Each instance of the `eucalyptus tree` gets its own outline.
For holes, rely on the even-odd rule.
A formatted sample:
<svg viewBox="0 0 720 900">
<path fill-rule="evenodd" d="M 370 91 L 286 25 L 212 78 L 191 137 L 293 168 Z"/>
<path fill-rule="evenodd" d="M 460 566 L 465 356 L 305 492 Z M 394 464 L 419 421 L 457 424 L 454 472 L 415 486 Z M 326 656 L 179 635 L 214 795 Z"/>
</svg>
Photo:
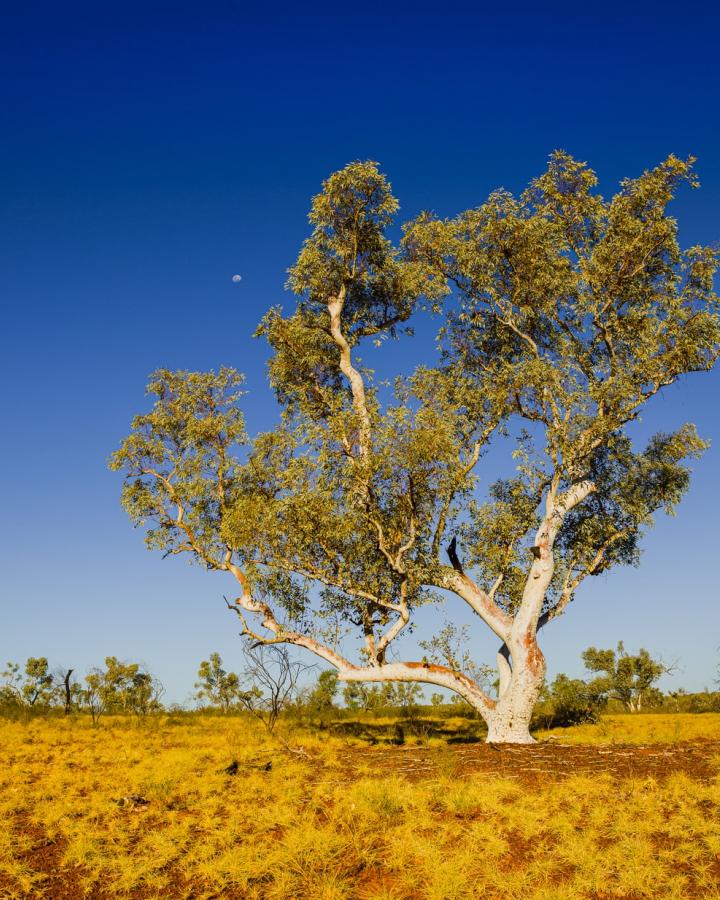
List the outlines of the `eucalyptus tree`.
<svg viewBox="0 0 720 900">
<path fill-rule="evenodd" d="M 657 510 L 673 511 L 689 484 L 688 462 L 706 447 L 691 425 L 653 437 L 644 449 L 635 449 L 626 430 L 650 399 L 687 373 L 710 370 L 718 355 L 720 328 L 712 281 L 718 255 L 704 246 L 682 251 L 667 206 L 681 182 L 693 182 L 692 162 L 671 158 L 621 187 L 610 201 L 598 196 L 593 171 L 564 153 L 554 153 L 546 171 L 518 197 L 496 190 L 484 204 L 445 221 L 427 213 L 406 225 L 398 247 L 387 236 L 399 205 L 374 163 L 353 163 L 330 177 L 310 208 L 311 233 L 289 273 L 288 285 L 298 299 L 293 310 L 270 309 L 256 332 L 270 343 L 269 379 L 281 411 L 278 427 L 249 440 L 239 407 L 241 375 L 227 367 L 216 373 L 156 371 L 149 385 L 154 407 L 136 420 L 110 465 L 127 473 L 122 501 L 134 523 L 148 526 L 147 544 L 169 555 L 188 554 L 204 566 L 234 578 L 240 594 L 228 603 L 253 644 L 284 643 L 307 649 L 336 669 L 341 682 L 422 682 L 455 691 L 487 721 L 489 741 L 530 742 L 529 720 L 546 672 L 537 630 L 564 612 L 584 578 L 638 559 L 639 540 Z M 399 646 L 423 608 L 447 599 L 467 605 L 498 639 L 497 697 L 487 689 L 487 667 L 469 665 L 442 628 L 428 642 L 421 660 L 401 660 Z M 413 320 L 434 311 L 440 317 L 439 356 L 389 387 L 375 381 L 357 356 L 370 341 L 388 349 L 388 339 L 412 331 Z M 487 444 L 495 438 L 515 442 L 506 477 L 480 491 L 478 472 Z"/>
<path fill-rule="evenodd" d="M 212 652 L 208 660 L 201 661 L 198 673 L 199 681 L 194 684 L 196 689 L 195 696 L 199 701 L 207 700 L 212 705 L 226 713 L 238 704 L 242 689 L 239 676 L 234 672 L 228 672 L 223 666 L 222 658 L 218 652 Z"/>
<path fill-rule="evenodd" d="M 161 698 L 165 690 L 159 679 L 147 672 L 141 664 L 120 662 L 116 657 L 110 656 L 105 658 L 105 670 L 95 666 L 84 678 L 86 686 L 77 695 L 80 701 L 90 713 L 94 725 L 104 713 L 114 714 L 132 713 L 139 716 L 144 716 L 162 709 Z"/>
<path fill-rule="evenodd" d="M 649 697 L 662 695 L 654 686 L 661 676 L 675 671 L 675 667 L 652 657 L 645 648 L 641 648 L 637 654 L 628 654 L 621 640 L 615 650 L 590 647 L 581 654 L 587 670 L 598 673 L 591 683 L 591 687 L 597 691 L 621 701 L 630 713 L 640 712 Z"/>
<path fill-rule="evenodd" d="M 0 687 L 0 694 L 9 701 L 28 707 L 46 707 L 52 704 L 55 692 L 53 675 L 49 671 L 47 657 L 29 657 L 21 671 L 20 664 L 8 662 L 5 670 L 1 673 L 5 683 Z"/>
<path fill-rule="evenodd" d="M 321 672 L 317 679 L 315 684 L 305 697 L 304 706 L 311 711 L 316 712 L 326 712 L 335 709 L 335 699 L 338 689 L 338 680 L 337 671 L 333 669 L 329 669 Z"/>
</svg>

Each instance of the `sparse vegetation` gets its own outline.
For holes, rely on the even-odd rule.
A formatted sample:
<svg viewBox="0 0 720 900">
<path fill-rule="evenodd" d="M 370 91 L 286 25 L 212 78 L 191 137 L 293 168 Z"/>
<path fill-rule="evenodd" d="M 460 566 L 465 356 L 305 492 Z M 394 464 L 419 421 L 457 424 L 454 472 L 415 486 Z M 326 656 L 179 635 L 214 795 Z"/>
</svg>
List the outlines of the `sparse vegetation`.
<svg viewBox="0 0 720 900">
<path fill-rule="evenodd" d="M 53 701 L 55 689 L 53 676 L 48 670 L 48 660 L 44 657 L 29 657 L 22 669 L 18 663 L 8 662 L 2 674 L 3 683 L 0 687 L 0 700 L 6 703 L 29 707 L 49 705 Z"/>
<path fill-rule="evenodd" d="M 164 692 L 164 688 L 158 679 L 137 663 L 123 663 L 113 656 L 105 658 L 105 668 L 94 667 L 85 677 L 86 687 L 80 691 L 79 697 L 85 708 L 90 712 L 93 723 L 97 723 L 101 715 L 108 713 L 130 713 L 144 716 L 161 709 L 160 700 Z"/>
<path fill-rule="evenodd" d="M 227 670 L 216 652 L 199 665 L 195 711 L 160 706 L 162 685 L 140 665 L 110 657 L 72 684 L 67 669 L 52 674 L 44 656 L 7 666 L 0 706 L 3 722 L 0 756 L 0 897 L 73 898 L 83 896 L 158 898 L 169 896 L 362 900 L 366 898 L 459 898 L 718 897 L 720 860 L 720 692 L 657 694 L 653 712 L 628 712 L 627 698 L 610 685 L 609 662 L 625 664 L 635 686 L 640 662 L 650 691 L 659 666 L 646 650 L 634 657 L 590 649 L 582 658 L 603 663 L 603 674 L 586 682 L 560 674 L 545 688 L 532 724 L 535 746 L 486 745 L 487 724 L 469 704 L 434 693 L 427 703 L 416 683 L 346 686 L 339 706 L 337 673 L 332 670 L 314 671 L 292 659 L 286 646 L 245 647 L 238 674 Z M 72 699 L 72 715 L 66 715 L 66 683 Z"/>
<path fill-rule="evenodd" d="M 719 715 L 623 716 L 540 736 L 539 745 L 498 752 L 483 744 L 450 746 L 444 741 L 407 737 L 405 747 L 371 746 L 356 739 L 287 730 L 278 741 L 245 714 L 208 720 L 199 713 L 147 718 L 107 716 L 97 729 L 84 717 L 41 719 L 3 725 L 0 779 L 0 894 L 5 897 L 78 897 L 88 894 L 147 897 L 338 898 L 465 898 L 692 897 L 717 897 L 720 857 Z M 643 743 L 637 751 L 611 742 Z M 679 739 L 703 740 L 672 748 Z M 283 741 L 305 753 L 286 752 Z"/>
<path fill-rule="evenodd" d="M 596 722 L 606 700 L 605 694 L 593 683 L 589 684 L 579 679 L 571 679 L 560 673 L 543 693 L 543 701 L 536 709 L 535 720 L 541 722 L 547 727 L 565 727 L 590 722 Z"/>
<path fill-rule="evenodd" d="M 219 653 L 213 652 L 208 660 L 202 660 L 198 672 L 198 680 L 195 684 L 195 698 L 202 703 L 206 702 L 212 707 L 216 707 L 227 713 L 239 702 L 239 698 L 242 693 L 239 676 L 235 673 L 226 671 L 223 666 L 223 662 Z"/>
</svg>

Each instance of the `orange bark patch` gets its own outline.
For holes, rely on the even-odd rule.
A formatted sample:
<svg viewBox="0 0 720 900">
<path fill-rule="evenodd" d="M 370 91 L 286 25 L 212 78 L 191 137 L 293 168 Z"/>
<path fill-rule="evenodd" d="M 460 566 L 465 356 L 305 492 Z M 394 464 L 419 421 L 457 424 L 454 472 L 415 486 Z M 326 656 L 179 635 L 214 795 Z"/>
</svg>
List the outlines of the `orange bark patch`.
<svg viewBox="0 0 720 900">
<path fill-rule="evenodd" d="M 544 657 L 538 645 L 535 637 L 530 634 L 526 634 L 523 640 L 526 653 L 526 658 L 528 667 L 533 675 L 538 676 L 543 673 L 544 661 Z"/>
<path fill-rule="evenodd" d="M 421 662 L 408 662 L 404 664 L 407 668 L 418 670 L 423 670 L 434 673 L 448 675 L 452 675 L 456 677 L 462 677 L 448 668 L 441 665 Z"/>
</svg>

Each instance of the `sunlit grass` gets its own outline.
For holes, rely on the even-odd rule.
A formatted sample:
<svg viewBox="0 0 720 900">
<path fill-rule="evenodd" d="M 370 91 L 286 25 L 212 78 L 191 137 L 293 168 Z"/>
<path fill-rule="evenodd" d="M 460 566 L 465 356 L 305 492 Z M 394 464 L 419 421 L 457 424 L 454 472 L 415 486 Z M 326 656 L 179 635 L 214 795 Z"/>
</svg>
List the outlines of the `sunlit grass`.
<svg viewBox="0 0 720 900">
<path fill-rule="evenodd" d="M 682 741 L 705 739 L 720 740 L 720 713 L 688 713 L 667 714 L 634 714 L 611 716 L 603 716 L 597 724 L 580 725 L 551 731 L 536 731 L 535 736 L 540 740 L 551 738 L 563 743 L 574 744 L 633 744 L 676 743 Z"/>
<path fill-rule="evenodd" d="M 119 719 L 94 730 L 84 719 L 2 723 L 0 781 L 0 896 L 49 896 L 44 874 L 35 868 L 33 848 L 38 834 L 56 842 L 56 868 L 72 875 L 85 893 L 157 897 L 340 898 L 429 898 L 578 898 L 598 893 L 610 897 L 720 897 L 720 781 L 705 783 L 678 773 L 661 780 L 578 775 L 528 786 L 516 779 L 477 774 L 456 778 L 450 766 L 418 780 L 374 774 L 373 746 L 364 750 L 362 772 L 345 765 L 348 742 L 323 735 L 286 735 L 292 746 L 302 745 L 311 758 L 292 753 L 242 719 L 196 718 L 179 727 L 157 720 L 139 726 Z M 658 742 L 675 740 L 676 723 L 682 738 L 720 737 L 720 715 L 616 717 L 599 726 L 572 728 L 553 734 L 561 743 Z M 235 758 L 240 766 L 234 777 L 222 771 Z"/>
</svg>

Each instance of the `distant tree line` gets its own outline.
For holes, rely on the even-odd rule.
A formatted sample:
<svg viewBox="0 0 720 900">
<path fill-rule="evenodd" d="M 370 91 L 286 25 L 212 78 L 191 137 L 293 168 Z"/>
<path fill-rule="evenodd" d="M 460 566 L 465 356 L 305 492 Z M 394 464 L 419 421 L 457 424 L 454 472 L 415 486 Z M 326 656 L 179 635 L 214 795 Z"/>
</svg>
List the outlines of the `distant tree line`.
<svg viewBox="0 0 720 900">
<path fill-rule="evenodd" d="M 144 715 L 161 710 L 164 688 L 159 679 L 138 663 L 123 663 L 113 656 L 107 656 L 104 667 L 94 667 L 84 677 L 83 682 L 73 679 L 74 669 L 50 671 L 47 657 L 29 657 L 23 668 L 17 663 L 8 663 L 1 675 L 4 683 L 0 687 L 0 707 L 3 711 L 48 709 L 62 707 L 65 716 L 76 711 L 88 712 L 95 723 L 105 714 L 127 714 Z"/>
<path fill-rule="evenodd" d="M 436 716 L 476 716 L 471 707 L 460 698 L 433 692 L 428 703 L 419 684 L 402 682 L 373 685 L 349 682 L 338 699 L 339 683 L 336 670 L 321 670 L 311 682 L 315 668 L 294 660 L 284 645 L 244 646 L 241 666 L 238 672 L 227 670 L 219 653 L 213 652 L 199 666 L 193 698 L 200 709 L 225 714 L 244 712 L 259 720 L 272 733 L 282 712 L 317 720 L 332 715 L 371 714 L 415 718 L 421 713 Z M 657 710 L 680 712 L 720 712 L 720 691 L 687 692 L 681 689 L 664 694 L 656 685 L 662 675 L 675 671 L 675 666 L 654 657 L 644 647 L 632 655 L 621 641 L 614 650 L 589 647 L 581 655 L 590 677 L 582 679 L 561 674 L 544 686 L 534 719 L 535 727 L 559 727 L 596 721 L 602 712 Z M 101 667 L 94 667 L 79 681 L 71 668 L 50 670 L 47 657 L 29 657 L 24 665 L 8 662 L 0 676 L 0 714 L 55 712 L 89 714 L 95 724 L 105 715 L 146 716 L 166 709 L 161 700 L 165 692 L 161 681 L 142 664 L 123 662 L 109 655 Z"/>
</svg>

